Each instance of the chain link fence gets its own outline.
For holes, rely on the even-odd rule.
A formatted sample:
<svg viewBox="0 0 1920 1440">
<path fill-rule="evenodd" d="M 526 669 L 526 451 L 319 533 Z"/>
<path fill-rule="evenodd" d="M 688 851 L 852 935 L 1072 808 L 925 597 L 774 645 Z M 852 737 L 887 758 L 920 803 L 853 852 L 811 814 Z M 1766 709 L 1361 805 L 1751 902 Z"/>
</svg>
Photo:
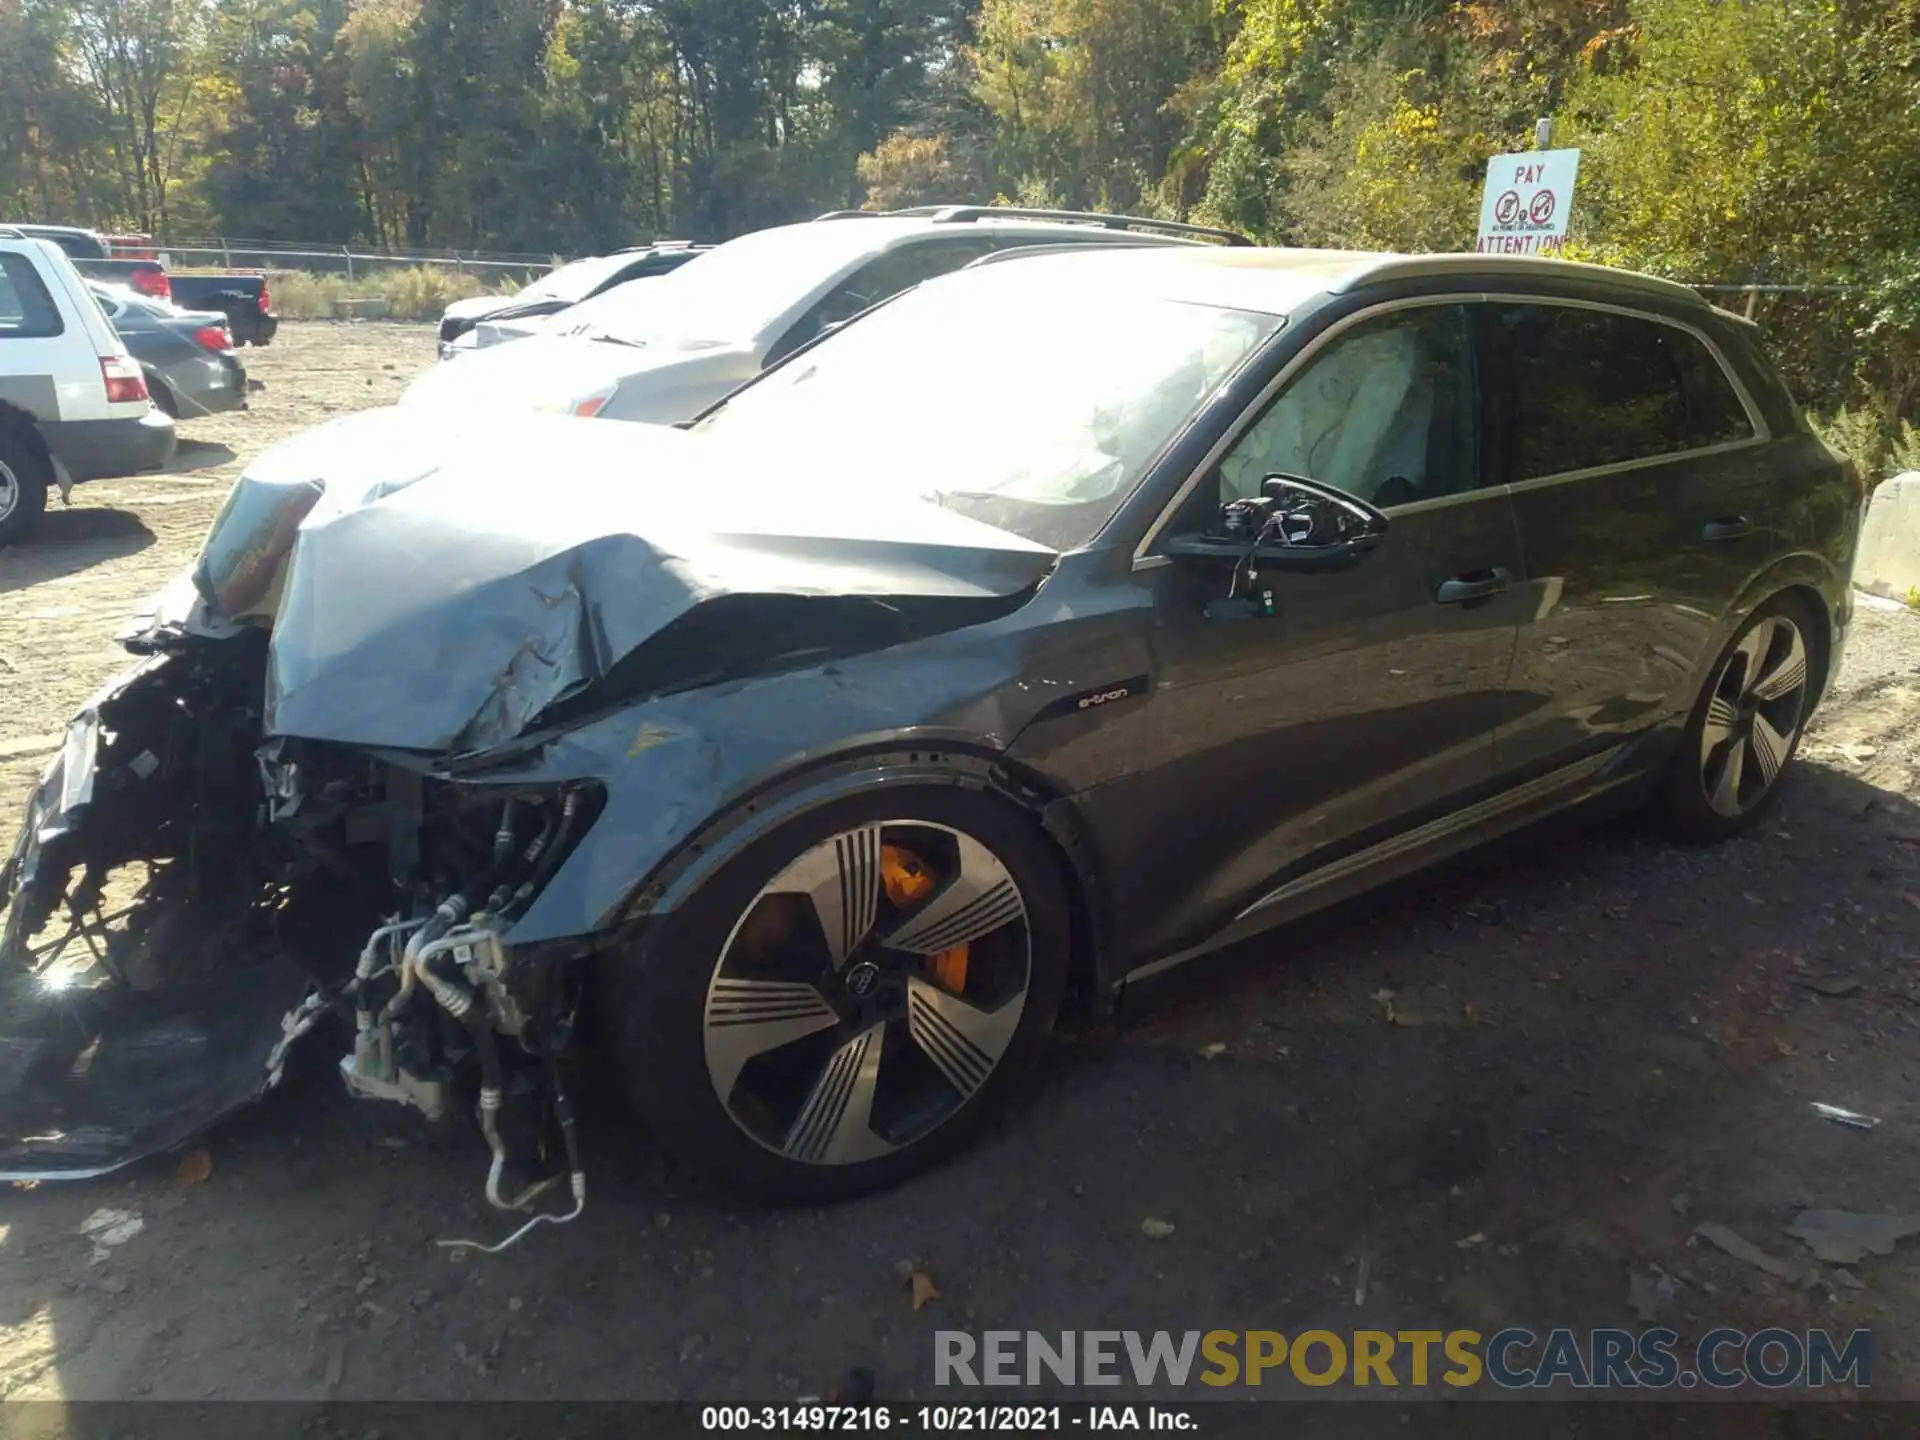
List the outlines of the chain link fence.
<svg viewBox="0 0 1920 1440">
<path fill-rule="evenodd" d="M 182 237 L 149 242 L 150 249 L 174 269 L 214 268 L 226 270 L 264 270 L 289 269 L 341 276 L 350 282 L 386 270 L 428 267 L 490 280 L 510 279 L 523 284 L 562 263 L 565 257 L 553 254 L 421 248 L 325 245 L 231 237 Z"/>
</svg>

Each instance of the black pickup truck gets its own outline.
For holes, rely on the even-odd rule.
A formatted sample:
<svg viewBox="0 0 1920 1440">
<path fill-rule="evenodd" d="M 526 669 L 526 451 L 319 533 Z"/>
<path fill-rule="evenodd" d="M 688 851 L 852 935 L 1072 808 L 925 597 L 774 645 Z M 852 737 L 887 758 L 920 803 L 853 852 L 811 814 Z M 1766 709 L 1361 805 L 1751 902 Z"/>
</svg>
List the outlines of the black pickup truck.
<svg viewBox="0 0 1920 1440">
<path fill-rule="evenodd" d="M 152 298 L 168 300 L 184 309 L 224 312 L 235 345 L 267 345 L 279 327 L 266 277 L 258 274 L 170 274 L 159 260 L 115 258 L 99 233 L 84 228 L 0 221 L 0 226 L 32 238 L 51 241 L 67 253 L 82 276 L 108 283 L 123 285 Z"/>
</svg>

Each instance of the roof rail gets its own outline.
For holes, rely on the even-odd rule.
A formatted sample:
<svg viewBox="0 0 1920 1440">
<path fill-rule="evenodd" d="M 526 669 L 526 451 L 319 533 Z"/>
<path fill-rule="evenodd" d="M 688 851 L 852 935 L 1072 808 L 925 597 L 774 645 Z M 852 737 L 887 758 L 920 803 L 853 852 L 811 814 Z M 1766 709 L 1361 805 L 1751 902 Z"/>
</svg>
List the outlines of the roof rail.
<svg viewBox="0 0 1920 1440">
<path fill-rule="evenodd" d="M 0 224 L 0 238 L 22 240 L 28 237 L 20 229 L 11 225 Z"/>
<path fill-rule="evenodd" d="M 969 262 L 963 268 L 969 270 L 1019 259 L 1087 252 L 1106 253 L 1116 249 L 1168 247 L 1176 244 L 1174 237 L 1129 233 L 1124 238 L 1102 242 L 1097 246 L 1058 242 L 1018 245 L 993 251 Z"/>
<path fill-rule="evenodd" d="M 1463 252 L 1414 255 L 1381 255 L 1377 261 L 1360 266 L 1333 289 L 1341 291 L 1397 279 L 1437 278 L 1459 274 L 1496 276 L 1529 277 L 1558 273 L 1670 300 L 1682 300 L 1704 308 L 1710 304 L 1697 291 L 1681 283 L 1635 271 L 1546 257 Z"/>
<path fill-rule="evenodd" d="M 1223 229 L 1144 217 L 1093 212 L 1002 206 L 955 206 L 930 207 L 919 212 L 940 223 L 968 223 L 986 219 L 1027 219 L 1093 225 L 1115 230 L 1159 233 L 1189 238 L 1204 238 L 1232 246 L 1251 246 L 1253 242 L 1246 236 Z"/>
<path fill-rule="evenodd" d="M 1105 213 L 993 205 L 938 204 L 885 211 L 850 209 L 830 211 L 816 217 L 819 221 L 858 218 L 924 218 L 939 223 L 965 223 L 997 219 L 1036 220 L 1095 226 L 1113 230 L 1141 232 L 1215 241 L 1232 246 L 1250 246 L 1254 243 L 1246 236 L 1223 229 L 1144 217 Z"/>
<path fill-rule="evenodd" d="M 815 221 L 821 221 L 860 218 L 921 218 L 936 217 L 947 211 L 966 208 L 951 202 L 884 211 L 864 209 L 838 209 L 816 216 Z"/>
</svg>

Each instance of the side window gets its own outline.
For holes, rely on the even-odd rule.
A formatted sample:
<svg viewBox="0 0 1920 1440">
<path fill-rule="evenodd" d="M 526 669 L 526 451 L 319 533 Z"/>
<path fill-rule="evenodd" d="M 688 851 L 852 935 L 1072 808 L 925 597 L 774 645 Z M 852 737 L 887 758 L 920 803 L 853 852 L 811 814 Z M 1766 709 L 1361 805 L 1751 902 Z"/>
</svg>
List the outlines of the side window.
<svg viewBox="0 0 1920 1440">
<path fill-rule="evenodd" d="M 809 309 L 769 351 L 766 362 L 769 366 L 832 326 L 843 323 L 871 306 L 925 280 L 962 267 L 996 248 L 990 236 L 975 236 L 937 239 L 904 245 L 875 257 L 843 279 Z"/>
<path fill-rule="evenodd" d="M 1471 339 L 1463 306 L 1429 304 L 1392 311 L 1355 326 L 1320 349 L 1224 456 L 1220 465 L 1219 502 L 1258 496 L 1265 475 L 1287 473 L 1313 478 L 1383 508 L 1470 490 L 1480 486 L 1478 406 Z"/>
<path fill-rule="evenodd" d="M 1701 448 L 1754 438 L 1755 432 L 1751 419 L 1720 362 L 1697 336 L 1674 330 L 1672 339 L 1678 351 L 1687 418 L 1688 445 Z"/>
<path fill-rule="evenodd" d="M 0 253 L 0 340 L 15 338 L 42 338 L 60 335 L 64 328 L 57 307 L 34 266 L 24 255 Z"/>
<path fill-rule="evenodd" d="M 1693 339 L 1676 328 L 1648 319 L 1565 305 L 1496 306 L 1494 330 L 1504 338 L 1512 369 L 1516 481 L 1673 454 L 1691 448 L 1680 341 Z"/>
</svg>

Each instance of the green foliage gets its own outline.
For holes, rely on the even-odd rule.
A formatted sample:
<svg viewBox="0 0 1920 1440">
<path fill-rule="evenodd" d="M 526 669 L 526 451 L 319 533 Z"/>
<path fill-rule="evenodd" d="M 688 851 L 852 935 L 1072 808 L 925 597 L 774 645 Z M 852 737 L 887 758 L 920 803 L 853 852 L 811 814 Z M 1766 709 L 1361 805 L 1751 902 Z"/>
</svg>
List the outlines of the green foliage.
<svg viewBox="0 0 1920 1440">
<path fill-rule="evenodd" d="M 873 210 L 898 209 L 956 200 L 970 189 L 960 178 L 947 135 L 915 136 L 899 131 L 885 138 L 873 151 L 858 158 L 857 173 L 865 188 L 864 205 Z"/>
<path fill-rule="evenodd" d="M 1885 465 L 1886 474 L 1891 475 L 1920 471 L 1920 430 L 1911 421 L 1902 420 L 1896 433 L 1890 437 Z"/>
<path fill-rule="evenodd" d="M 1001 174 L 1015 186 L 1033 186 L 1073 207 L 1135 211 L 1153 207 L 1156 188 L 1169 170 L 1185 126 L 1171 101 L 1184 82 L 1217 57 L 1215 18 L 1208 0 L 981 0 L 976 41 L 964 54 L 976 78 L 976 94 L 994 121 Z"/>
<path fill-rule="evenodd" d="M 1688 280 L 1813 286 L 1760 301 L 1757 314 L 1794 389 L 1851 451 L 1890 465 L 1920 400 L 1920 0 L 0 0 L 0 216 L 297 240 L 581 253 L 673 234 L 711 240 L 839 207 L 993 199 L 1205 219 L 1277 243 L 1426 250 L 1469 246 L 1488 157 L 1528 146 L 1536 117 L 1554 117 L 1556 144 L 1583 152 L 1570 252 Z M 389 284 L 408 309 L 434 299 L 424 276 Z M 331 282 L 313 281 L 313 307 L 324 311 Z"/>
<path fill-rule="evenodd" d="M 0 0 L 0 214 L 111 227 L 298 240 L 584 252 L 675 234 L 714 239 L 858 200 L 857 159 L 894 132 L 954 108 L 953 64 L 971 9 L 961 0 L 327 0 Z"/>
<path fill-rule="evenodd" d="M 1571 88 L 1565 142 L 1582 146 L 1582 231 L 1603 258 L 1696 278 L 1851 278 L 1858 262 L 1908 243 L 1920 194 L 1920 148 L 1912 144 L 1912 118 L 1920 86 L 1910 65 L 1912 18 L 1900 3 L 1863 4 L 1853 0 L 1634 0 L 1635 43 L 1630 64 L 1582 73 Z"/>
<path fill-rule="evenodd" d="M 1829 448 L 1854 462 L 1864 475 L 1877 479 L 1881 476 L 1890 448 L 1888 427 L 1884 416 L 1869 405 L 1858 408 L 1843 407 L 1829 417 L 1809 416 L 1816 431 Z"/>
</svg>

